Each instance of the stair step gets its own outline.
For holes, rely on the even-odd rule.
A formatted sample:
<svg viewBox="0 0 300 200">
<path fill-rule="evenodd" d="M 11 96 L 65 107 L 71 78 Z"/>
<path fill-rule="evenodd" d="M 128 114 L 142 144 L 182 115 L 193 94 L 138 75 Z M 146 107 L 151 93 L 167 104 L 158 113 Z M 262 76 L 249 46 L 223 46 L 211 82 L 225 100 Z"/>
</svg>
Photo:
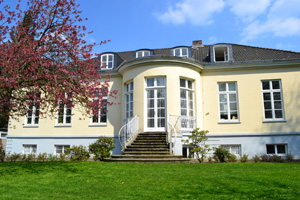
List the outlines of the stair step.
<svg viewBox="0 0 300 200">
<path fill-rule="evenodd" d="M 105 161 L 112 162 L 123 162 L 140 163 L 189 163 L 190 161 L 190 159 L 182 158 L 138 158 L 140 159 L 134 158 L 111 158 L 109 159 L 105 159 Z"/>
<path fill-rule="evenodd" d="M 154 151 L 156 152 L 150 151 L 125 151 L 121 154 L 124 155 L 135 155 L 133 154 L 138 155 L 144 155 L 142 154 L 147 155 L 170 155 L 169 151 Z"/>
<path fill-rule="evenodd" d="M 163 148 L 133 148 L 128 147 L 125 151 L 168 151 L 169 149 L 167 147 Z"/>
<path fill-rule="evenodd" d="M 176 155 L 169 155 L 171 154 L 165 155 L 151 155 L 139 154 L 141 155 L 137 154 L 130 155 L 132 154 L 128 155 L 112 155 L 111 158 L 182 158 L 182 156 Z"/>
<path fill-rule="evenodd" d="M 168 145 L 164 144 L 150 144 L 152 145 L 148 144 L 133 144 L 126 147 L 129 148 L 168 148 Z"/>
</svg>

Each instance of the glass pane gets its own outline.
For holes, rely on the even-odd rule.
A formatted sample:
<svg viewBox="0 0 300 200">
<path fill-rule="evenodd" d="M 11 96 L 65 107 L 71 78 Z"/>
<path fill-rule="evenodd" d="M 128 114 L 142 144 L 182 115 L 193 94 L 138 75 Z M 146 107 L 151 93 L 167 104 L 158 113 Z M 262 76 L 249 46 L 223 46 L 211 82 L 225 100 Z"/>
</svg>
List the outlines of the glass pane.
<svg viewBox="0 0 300 200">
<path fill-rule="evenodd" d="M 181 108 L 187 108 L 187 105 L 186 100 L 181 100 Z"/>
<path fill-rule="evenodd" d="M 194 116 L 194 114 L 193 110 L 190 110 L 189 112 L 189 116 Z"/>
<path fill-rule="evenodd" d="M 180 49 L 175 49 L 174 52 L 175 57 L 176 56 L 180 56 Z"/>
<path fill-rule="evenodd" d="M 39 118 L 36 117 L 34 123 L 34 124 L 38 124 L 39 122 Z"/>
<path fill-rule="evenodd" d="M 236 91 L 236 84 L 234 83 L 228 83 L 229 91 Z"/>
<path fill-rule="evenodd" d="M 98 123 L 98 115 L 94 115 L 92 118 L 92 122 L 94 123 Z"/>
<path fill-rule="evenodd" d="M 284 144 L 280 145 L 277 145 L 277 153 L 280 154 L 285 154 L 286 153 L 285 146 Z"/>
<path fill-rule="evenodd" d="M 154 99 L 150 99 L 152 100 L 148 100 L 147 107 L 149 108 L 153 108 L 154 106 Z"/>
<path fill-rule="evenodd" d="M 220 94 L 219 97 L 220 98 L 220 102 L 227 102 L 227 95 L 225 94 Z"/>
<path fill-rule="evenodd" d="M 31 116 L 30 118 L 29 116 L 27 119 L 27 124 L 31 124 L 32 120 Z"/>
<path fill-rule="evenodd" d="M 130 93 L 129 97 L 129 101 L 133 101 L 133 93 Z"/>
<path fill-rule="evenodd" d="M 279 81 L 272 81 L 272 85 L 273 89 L 280 89 L 280 85 Z"/>
<path fill-rule="evenodd" d="M 114 68 L 113 67 L 113 62 L 109 62 L 107 67 L 110 69 Z"/>
<path fill-rule="evenodd" d="M 274 92 L 273 95 L 274 100 L 281 100 L 281 97 L 280 92 Z"/>
<path fill-rule="evenodd" d="M 107 57 L 108 56 L 104 55 L 102 57 L 102 62 L 103 62 L 107 61 Z"/>
<path fill-rule="evenodd" d="M 227 120 L 228 118 L 228 113 L 226 112 L 221 112 L 220 116 L 221 120 Z"/>
<path fill-rule="evenodd" d="M 157 98 L 164 98 L 165 97 L 164 93 L 164 89 L 157 89 Z"/>
<path fill-rule="evenodd" d="M 143 57 L 142 56 L 142 52 L 137 52 L 137 58 Z"/>
<path fill-rule="evenodd" d="M 148 78 L 147 81 L 147 87 L 153 87 L 154 85 L 154 78 Z"/>
<path fill-rule="evenodd" d="M 185 79 L 180 79 L 180 87 L 184 87 L 185 88 L 186 87 L 186 83 Z"/>
<path fill-rule="evenodd" d="M 192 109 L 193 109 L 193 101 L 189 101 L 189 108 Z"/>
<path fill-rule="evenodd" d="M 188 92 L 189 100 L 193 100 L 193 92 L 190 91 Z"/>
<path fill-rule="evenodd" d="M 165 127 L 165 119 L 158 119 L 158 127 Z"/>
<path fill-rule="evenodd" d="M 267 150 L 267 154 L 275 154 L 275 145 L 266 145 Z"/>
<path fill-rule="evenodd" d="M 58 124 L 62 124 L 63 122 L 63 116 L 59 116 L 58 119 Z"/>
<path fill-rule="evenodd" d="M 148 117 L 154 117 L 154 109 L 148 109 Z"/>
<path fill-rule="evenodd" d="M 264 100 L 271 100 L 271 96 L 270 93 L 263 93 L 263 96 Z"/>
<path fill-rule="evenodd" d="M 144 51 L 144 56 L 149 56 L 150 54 L 150 52 L 148 51 Z"/>
<path fill-rule="evenodd" d="M 275 109 L 281 109 L 282 108 L 281 103 L 281 101 L 274 101 L 274 105 Z"/>
<path fill-rule="evenodd" d="M 165 117 L 165 109 L 158 109 L 158 117 Z"/>
<path fill-rule="evenodd" d="M 154 98 L 154 90 L 147 90 L 147 98 Z"/>
<path fill-rule="evenodd" d="M 32 146 L 32 150 L 31 153 L 35 154 L 36 152 L 36 146 Z"/>
<path fill-rule="evenodd" d="M 148 127 L 154 127 L 154 119 L 148 119 L 147 121 Z"/>
<path fill-rule="evenodd" d="M 185 109 L 181 109 L 181 115 L 183 116 L 187 116 L 187 110 Z"/>
<path fill-rule="evenodd" d="M 165 103 L 164 99 L 158 99 L 157 102 L 157 107 L 165 107 Z"/>
<path fill-rule="evenodd" d="M 223 112 L 227 112 L 228 108 L 227 103 L 220 103 L 220 111 Z"/>
<path fill-rule="evenodd" d="M 235 103 L 230 103 L 230 110 L 237 110 L 237 104 Z"/>
<path fill-rule="evenodd" d="M 157 86 L 165 86 L 164 82 L 164 78 L 162 77 L 160 78 L 156 78 L 157 84 Z"/>
<path fill-rule="evenodd" d="M 186 48 L 183 48 L 182 51 L 182 56 L 187 56 L 188 52 Z"/>
<path fill-rule="evenodd" d="M 234 120 L 238 119 L 238 116 L 236 110 L 235 112 L 231 112 L 230 115 L 230 119 Z"/>
<path fill-rule="evenodd" d="M 270 89 L 269 81 L 262 81 L 262 84 L 263 90 L 267 90 Z"/>
<path fill-rule="evenodd" d="M 66 117 L 66 122 L 67 124 L 71 123 L 71 117 Z"/>
<path fill-rule="evenodd" d="M 186 90 L 180 90 L 180 98 L 185 99 L 186 99 Z"/>
<path fill-rule="evenodd" d="M 282 111 L 283 110 L 275 110 L 275 118 L 283 118 Z"/>
<path fill-rule="evenodd" d="M 219 91 L 226 91 L 226 83 L 219 83 Z"/>
<path fill-rule="evenodd" d="M 236 102 L 236 94 L 229 94 L 229 98 L 230 102 Z"/>
<path fill-rule="evenodd" d="M 111 55 L 109 55 L 109 59 L 107 60 L 112 61 L 113 61 L 113 56 Z"/>
<path fill-rule="evenodd" d="M 104 114 L 100 117 L 100 122 L 102 123 L 106 123 L 107 121 L 107 116 L 108 115 Z"/>
<path fill-rule="evenodd" d="M 268 119 L 272 119 L 272 111 L 267 110 L 266 112 L 265 110 L 265 118 Z"/>
<path fill-rule="evenodd" d="M 130 91 L 133 91 L 133 82 L 130 82 L 129 87 Z"/>
<path fill-rule="evenodd" d="M 271 102 L 269 101 L 265 102 L 264 103 L 264 108 L 267 109 L 272 109 L 271 106 Z"/>
<path fill-rule="evenodd" d="M 71 115 L 71 113 L 72 109 L 70 108 L 68 108 L 66 113 L 67 115 Z"/>
<path fill-rule="evenodd" d="M 188 87 L 189 89 L 193 89 L 193 82 L 192 81 L 188 81 Z"/>
</svg>

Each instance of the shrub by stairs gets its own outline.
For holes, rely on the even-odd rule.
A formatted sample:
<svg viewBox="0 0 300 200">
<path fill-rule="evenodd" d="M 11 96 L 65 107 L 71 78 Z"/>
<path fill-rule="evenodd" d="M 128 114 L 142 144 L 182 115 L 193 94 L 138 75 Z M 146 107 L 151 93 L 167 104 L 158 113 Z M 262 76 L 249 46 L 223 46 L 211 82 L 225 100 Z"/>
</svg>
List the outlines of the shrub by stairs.
<svg viewBox="0 0 300 200">
<path fill-rule="evenodd" d="M 166 137 L 166 133 L 149 133 L 139 133 L 135 140 L 131 145 L 127 146 L 121 155 L 113 155 L 105 161 L 114 162 L 129 162 L 150 163 L 187 163 L 191 160 L 180 156 L 170 155 L 169 145 L 167 144 Z"/>
</svg>

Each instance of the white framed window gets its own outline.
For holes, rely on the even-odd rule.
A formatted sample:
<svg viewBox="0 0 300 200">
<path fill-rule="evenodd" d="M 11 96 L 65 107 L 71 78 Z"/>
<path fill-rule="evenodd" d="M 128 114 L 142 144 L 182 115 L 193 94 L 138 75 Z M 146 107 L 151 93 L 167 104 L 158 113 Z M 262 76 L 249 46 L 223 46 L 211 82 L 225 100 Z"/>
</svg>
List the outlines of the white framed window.
<svg viewBox="0 0 300 200">
<path fill-rule="evenodd" d="M 114 65 L 114 55 L 112 54 L 103 54 L 105 55 L 101 55 L 101 69 L 99 70 L 104 69 L 112 69 Z"/>
<path fill-rule="evenodd" d="M 237 87 L 237 83 L 235 82 L 225 82 L 221 83 L 218 83 L 219 103 L 219 116 L 220 122 L 239 122 L 238 100 Z"/>
<path fill-rule="evenodd" d="M 262 84 L 263 106 L 264 108 L 264 119 L 265 121 L 269 121 L 284 120 L 284 114 L 283 103 L 282 92 L 281 81 L 279 80 L 264 80 L 261 82 Z"/>
<path fill-rule="evenodd" d="M 125 85 L 125 109 L 126 117 L 125 115 L 126 120 L 127 120 L 133 117 L 133 91 L 134 87 L 133 85 L 133 81 L 130 82 Z"/>
<path fill-rule="evenodd" d="M 40 103 L 39 100 L 33 100 L 35 99 L 28 101 L 28 107 L 26 117 L 25 126 L 38 126 L 39 122 Z M 36 95 L 40 96 L 40 93 Z"/>
<path fill-rule="evenodd" d="M 68 148 L 69 150 L 70 146 L 71 145 L 55 145 L 55 154 L 58 155 L 62 153 L 64 153 L 65 154 Z"/>
<path fill-rule="evenodd" d="M 138 58 L 150 56 L 150 51 L 142 50 L 141 51 L 137 51 L 136 54 L 136 58 Z"/>
<path fill-rule="evenodd" d="M 173 56 L 184 57 L 188 57 L 188 48 L 177 48 L 173 49 Z"/>
<path fill-rule="evenodd" d="M 92 116 L 91 123 L 93 125 L 106 125 L 107 123 L 107 96 L 103 96 L 102 101 L 99 101 L 99 107 L 101 108 L 97 109 L 97 113 L 92 112 Z M 94 100 L 94 101 L 98 101 L 98 98 L 97 98 L 95 99 Z"/>
<path fill-rule="evenodd" d="M 287 150 L 287 144 L 266 144 L 266 148 L 267 154 L 280 155 L 286 155 L 288 151 Z"/>
<path fill-rule="evenodd" d="M 231 154 L 240 155 L 241 157 L 241 145 L 221 145 L 222 147 L 228 150 Z"/>
<path fill-rule="evenodd" d="M 192 80 L 185 79 L 181 78 L 180 81 L 180 98 L 181 118 L 181 128 L 184 129 L 192 129 L 196 128 L 196 122 L 194 116 L 195 115 L 194 110 L 194 85 Z"/>
<path fill-rule="evenodd" d="M 228 52 L 228 47 L 226 46 L 215 46 L 214 49 L 214 61 L 217 62 L 225 62 L 229 61 Z"/>
<path fill-rule="evenodd" d="M 37 149 L 37 145 L 35 144 L 24 144 L 23 147 L 23 154 L 27 155 L 32 154 L 36 154 Z"/>
<path fill-rule="evenodd" d="M 61 102 L 63 101 L 59 101 L 58 109 L 57 124 L 59 126 L 71 126 L 72 113 L 72 109 L 71 102 L 67 103 L 68 104 Z M 68 98 L 68 96 L 69 95 L 65 94 L 65 98 Z"/>
</svg>

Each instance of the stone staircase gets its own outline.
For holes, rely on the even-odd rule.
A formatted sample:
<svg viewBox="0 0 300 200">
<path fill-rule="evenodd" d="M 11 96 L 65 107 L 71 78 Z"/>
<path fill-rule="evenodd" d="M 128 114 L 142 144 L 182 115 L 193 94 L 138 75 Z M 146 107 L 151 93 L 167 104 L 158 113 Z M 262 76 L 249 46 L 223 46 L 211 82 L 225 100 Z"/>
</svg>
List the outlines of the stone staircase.
<svg viewBox="0 0 300 200">
<path fill-rule="evenodd" d="M 170 155 L 169 146 L 166 141 L 166 133 L 145 133 L 139 133 L 135 140 L 131 145 L 127 146 L 125 150 L 122 153 L 122 155 L 112 155 L 111 158 L 104 160 L 110 162 L 122 162 L 155 163 L 187 163 L 191 160 L 180 156 Z"/>
</svg>

